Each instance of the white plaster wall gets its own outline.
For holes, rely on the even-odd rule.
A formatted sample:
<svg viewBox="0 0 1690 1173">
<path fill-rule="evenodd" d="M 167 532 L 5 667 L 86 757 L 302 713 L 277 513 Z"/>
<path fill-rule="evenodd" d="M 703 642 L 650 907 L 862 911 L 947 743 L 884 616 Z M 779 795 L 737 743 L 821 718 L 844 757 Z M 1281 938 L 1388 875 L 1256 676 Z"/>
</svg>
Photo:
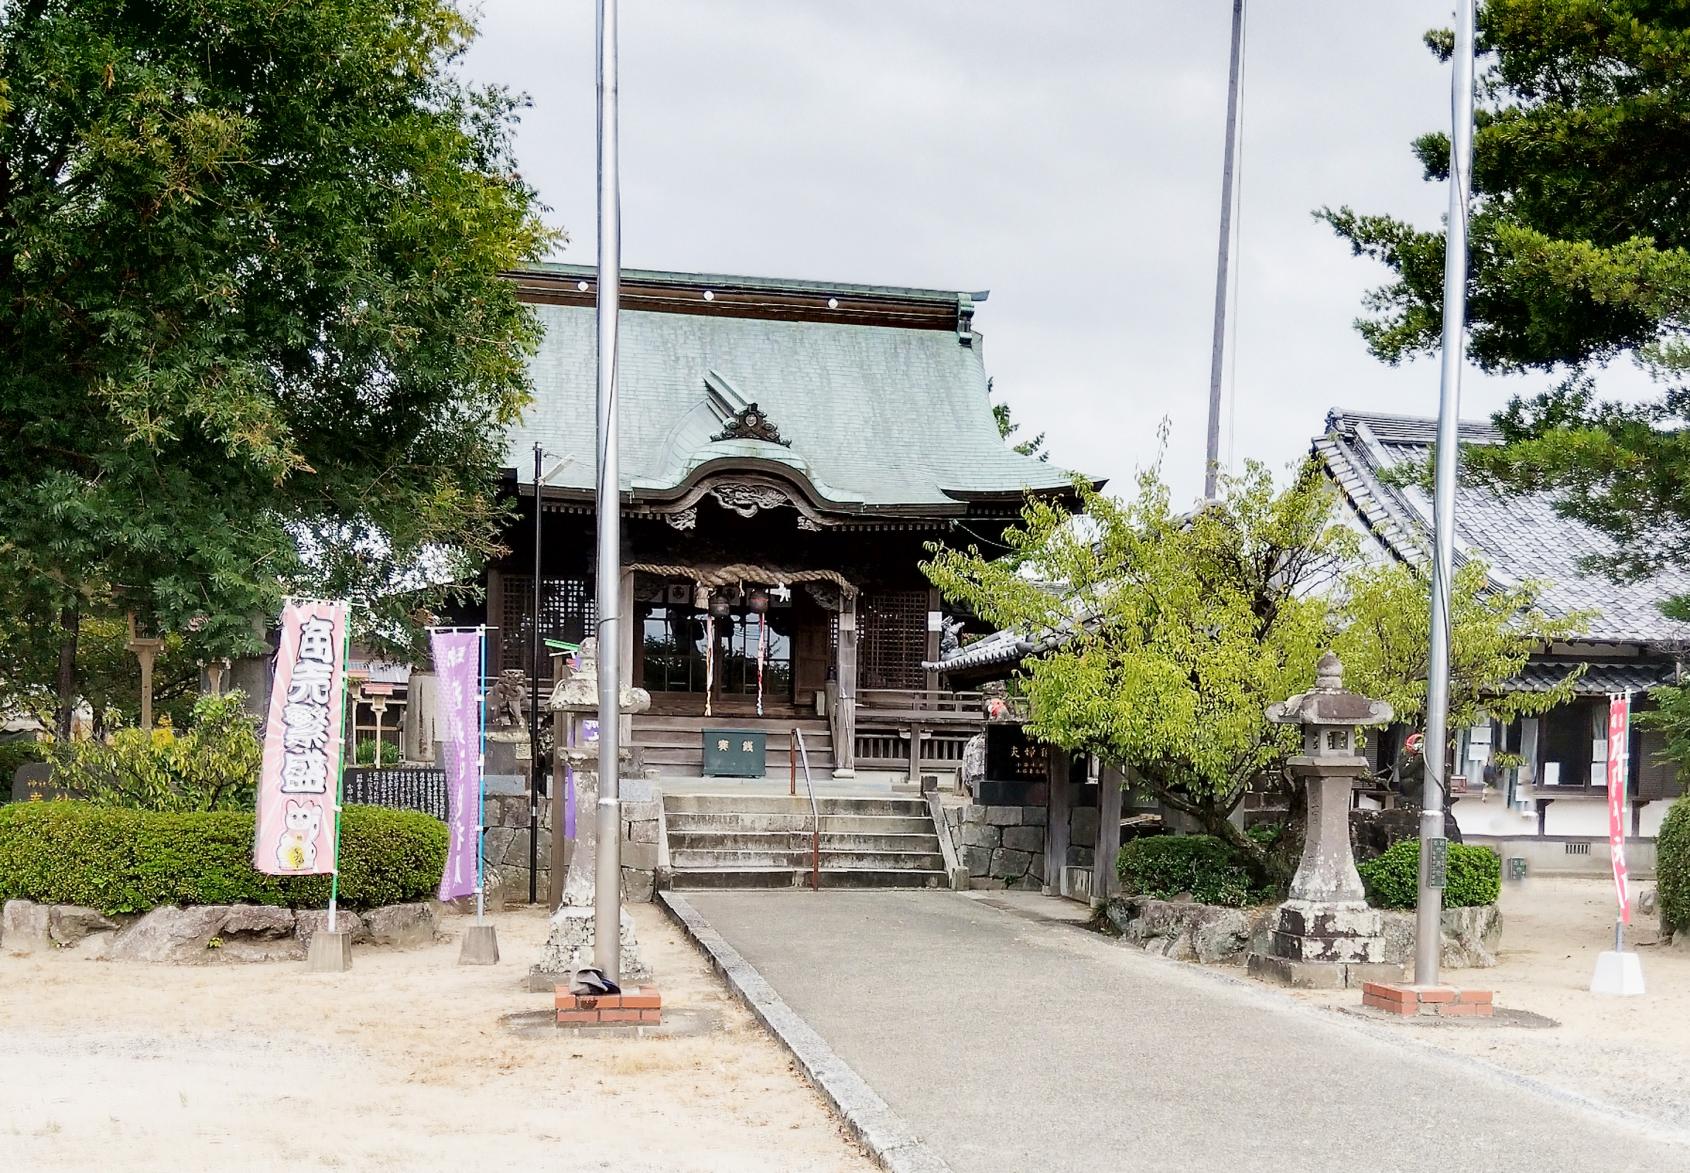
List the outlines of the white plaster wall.
<svg viewBox="0 0 1690 1173">
<path fill-rule="evenodd" d="M 1545 822 L 1545 835 L 1584 836 L 1606 839 L 1608 832 L 1608 814 L 1606 800 L 1599 798 L 1581 798 L 1577 799 L 1557 799 L 1548 805 Z"/>
<path fill-rule="evenodd" d="M 1642 805 L 1639 812 L 1639 836 L 1645 838 L 1654 838 L 1658 835 L 1661 824 L 1672 806 L 1672 801 L 1653 801 Z"/>
<path fill-rule="evenodd" d="M 1535 808 L 1523 814 L 1516 811 L 1505 802 L 1500 793 L 1493 792 L 1487 796 L 1474 795 L 1457 798 L 1451 808 L 1458 825 L 1464 835 L 1499 836 L 1535 836 L 1537 832 L 1537 817 Z"/>
</svg>

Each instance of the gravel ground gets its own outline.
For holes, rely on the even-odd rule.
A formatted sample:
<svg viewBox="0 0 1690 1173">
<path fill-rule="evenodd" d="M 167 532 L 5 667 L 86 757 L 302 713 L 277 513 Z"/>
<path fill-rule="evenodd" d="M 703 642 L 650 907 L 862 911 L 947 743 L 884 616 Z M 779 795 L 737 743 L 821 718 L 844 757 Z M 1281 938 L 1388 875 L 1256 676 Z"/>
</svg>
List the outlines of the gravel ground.
<svg viewBox="0 0 1690 1173">
<path fill-rule="evenodd" d="M 523 1036 L 500 1026 L 501 1015 L 549 1008 L 552 996 L 525 993 L 521 980 L 544 938 L 545 917 L 526 910 L 495 917 L 504 962 L 496 967 L 458 967 L 460 917 L 445 922 L 453 939 L 416 951 L 357 950 L 353 970 L 343 975 L 307 975 L 301 962 L 181 968 L 92 961 L 73 953 L 0 958 L 0 1170 L 242 1171 L 538 1169 L 574 1170 L 864 1173 L 872 1167 L 779 1048 L 730 997 L 697 953 L 651 905 L 633 908 L 644 950 L 670 1008 L 688 1008 L 719 1027 L 689 1038 L 599 1039 L 550 1032 Z"/>
<path fill-rule="evenodd" d="M 1552 1029 L 1415 1027 L 1411 1037 L 1428 1045 L 1477 1058 L 1573 1094 L 1690 1132 L 1690 949 L 1660 945 L 1653 917 L 1635 917 L 1627 942 L 1641 954 L 1647 994 L 1634 998 L 1601 997 L 1588 992 L 1597 954 L 1612 946 L 1615 909 L 1612 882 L 1605 878 L 1545 876 L 1502 889 L 1504 925 L 1498 967 L 1447 971 L 1442 976 L 1451 985 L 1495 990 L 1497 1004 L 1546 1016 L 1560 1023 Z M 1298 999 L 1317 1005 L 1351 1006 L 1360 999 L 1353 993 L 1297 992 Z"/>
</svg>

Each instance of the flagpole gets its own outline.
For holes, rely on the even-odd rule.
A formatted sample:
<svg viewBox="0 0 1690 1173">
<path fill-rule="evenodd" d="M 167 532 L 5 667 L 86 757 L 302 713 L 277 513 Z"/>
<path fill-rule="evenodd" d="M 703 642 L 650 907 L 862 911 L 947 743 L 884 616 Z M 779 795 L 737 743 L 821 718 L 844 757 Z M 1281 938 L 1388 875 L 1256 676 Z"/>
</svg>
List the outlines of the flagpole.
<svg viewBox="0 0 1690 1173">
<path fill-rule="evenodd" d="M 332 934 L 336 931 L 341 827 L 346 740 L 344 724 L 341 736 L 338 740 L 335 797 L 333 812 L 334 826 L 333 870 L 331 874 L 331 888 L 327 912 L 327 932 Z M 340 675 L 341 679 L 340 716 L 343 723 L 355 725 L 355 711 L 350 714 L 352 720 L 348 722 L 347 701 L 349 694 L 350 629 L 351 604 L 348 600 L 343 611 L 343 638 L 341 648 Z"/>
<path fill-rule="evenodd" d="M 478 681 L 478 753 L 477 764 L 478 786 L 478 808 L 476 830 L 476 926 L 484 925 L 484 893 L 485 771 L 487 684 L 487 628 L 483 626 L 477 629 L 479 654 Z"/>
<path fill-rule="evenodd" d="M 619 437 L 617 393 L 617 353 L 620 280 L 620 218 L 619 197 L 617 0 L 598 0 L 597 36 L 598 164 L 597 380 L 596 385 L 597 447 L 597 561 L 595 577 L 598 639 L 599 728 L 599 796 L 596 814 L 595 963 L 611 981 L 620 981 L 620 805 L 619 801 L 620 589 Z"/>
<path fill-rule="evenodd" d="M 1221 410 L 1232 214 L 1237 127 L 1244 24 L 1244 0 L 1233 0 L 1232 25 L 1220 224 L 1211 362 L 1204 490 L 1205 501 L 1216 497 L 1219 466 L 1220 414 Z"/>
<path fill-rule="evenodd" d="M 1414 980 L 1417 985 L 1438 985 L 1441 947 L 1442 877 L 1433 875 L 1433 854 L 1444 836 L 1448 733 L 1450 636 L 1449 626 L 1455 500 L 1459 454 L 1460 379 L 1464 353 L 1468 250 L 1467 229 L 1473 138 L 1475 0 L 1457 0 L 1452 59 L 1452 124 L 1443 306 L 1443 322 L 1435 480 L 1433 558 L 1430 597 L 1430 634 L 1427 719 L 1424 747 L 1425 774 L 1420 825 L 1420 851 Z"/>
</svg>

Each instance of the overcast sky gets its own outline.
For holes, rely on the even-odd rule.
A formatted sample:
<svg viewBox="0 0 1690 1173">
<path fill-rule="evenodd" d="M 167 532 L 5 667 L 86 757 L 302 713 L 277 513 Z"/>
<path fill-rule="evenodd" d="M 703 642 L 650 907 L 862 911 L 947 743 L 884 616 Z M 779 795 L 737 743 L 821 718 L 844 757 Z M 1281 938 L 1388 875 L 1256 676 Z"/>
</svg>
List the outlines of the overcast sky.
<svg viewBox="0 0 1690 1173">
<path fill-rule="evenodd" d="M 1158 421 L 1172 421 L 1166 472 L 1180 500 L 1201 488 L 1231 4 L 1219 0 L 622 0 L 623 263 L 640 267 L 992 291 L 976 318 L 988 369 L 1027 434 L 1044 431 L 1056 462 L 1115 480 L 1117 491 L 1156 454 Z M 1444 186 L 1424 183 L 1408 145 L 1418 133 L 1448 125 L 1449 74 L 1420 43 L 1424 29 L 1450 22 L 1450 0 L 1255 0 L 1248 5 L 1232 439 L 1222 451 L 1283 467 L 1303 453 L 1331 406 L 1435 415 L 1439 380 L 1433 359 L 1392 369 L 1370 358 L 1352 327 L 1363 292 L 1385 276 L 1310 217 L 1312 208 L 1342 204 L 1438 224 L 1447 198 Z M 465 66 L 473 78 L 506 84 L 533 97 L 517 144 L 523 168 L 571 239 L 560 259 L 594 260 L 594 0 L 482 0 L 481 35 Z M 1468 374 L 1463 416 L 1482 416 L 1545 378 L 1494 379 Z"/>
</svg>

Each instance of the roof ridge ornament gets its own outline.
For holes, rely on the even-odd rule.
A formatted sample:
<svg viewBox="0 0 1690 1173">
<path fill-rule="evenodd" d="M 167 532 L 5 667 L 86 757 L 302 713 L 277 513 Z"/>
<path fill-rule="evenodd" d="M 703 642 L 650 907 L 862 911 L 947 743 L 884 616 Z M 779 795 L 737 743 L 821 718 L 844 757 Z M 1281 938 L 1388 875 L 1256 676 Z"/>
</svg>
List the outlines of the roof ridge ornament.
<svg viewBox="0 0 1690 1173">
<path fill-rule="evenodd" d="M 711 437 L 712 442 L 729 440 L 748 439 L 773 443 L 791 448 L 791 441 L 782 438 L 777 427 L 768 418 L 756 402 L 751 402 L 726 420 L 722 431 Z"/>
</svg>

